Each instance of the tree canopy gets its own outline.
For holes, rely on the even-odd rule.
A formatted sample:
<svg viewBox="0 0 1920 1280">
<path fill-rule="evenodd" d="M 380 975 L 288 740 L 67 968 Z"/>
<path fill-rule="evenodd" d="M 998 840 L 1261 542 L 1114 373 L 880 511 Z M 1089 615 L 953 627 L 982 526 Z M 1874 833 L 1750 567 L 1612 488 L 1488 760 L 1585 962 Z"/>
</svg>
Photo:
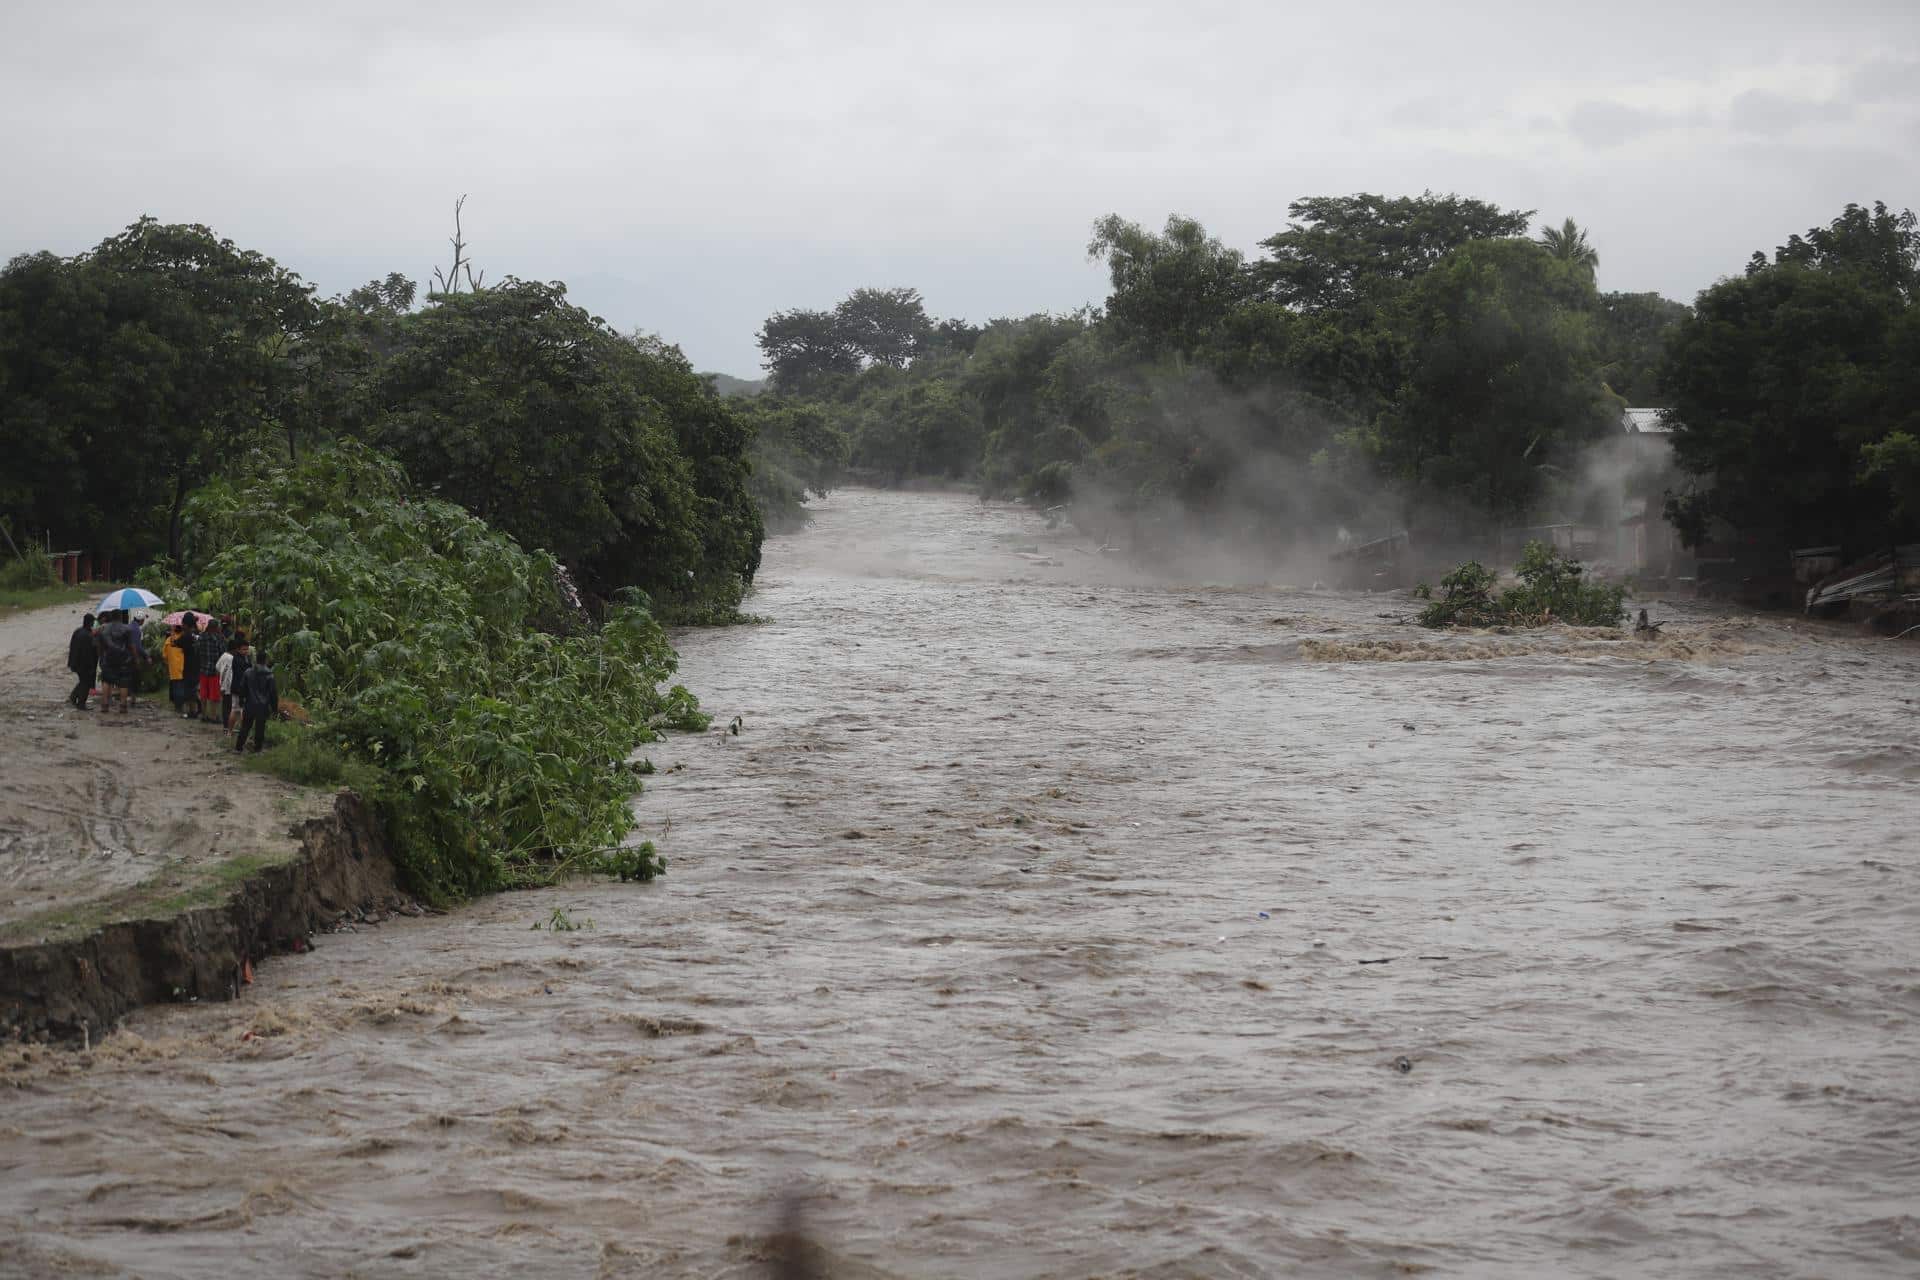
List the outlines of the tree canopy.
<svg viewBox="0 0 1920 1280">
<path fill-rule="evenodd" d="M 862 288 L 854 291 L 831 311 L 795 310 L 775 313 L 764 324 L 757 338 L 775 389 L 788 392 L 819 391 L 834 379 L 850 376 L 873 364 L 898 369 L 909 363 L 930 337 L 931 325 L 918 290 L 910 288 Z"/>
<path fill-rule="evenodd" d="M 1916 533 L 1911 498 L 1903 497 L 1905 444 L 1897 437 L 1920 433 L 1920 320 L 1912 303 L 1920 248 L 1913 215 L 1850 205 L 1833 223 L 1790 238 L 1769 260 L 1756 254 L 1743 275 L 1723 281 L 1700 294 L 1691 317 L 1677 325 L 1660 374 L 1675 416 L 1674 446 L 1679 463 L 1702 479 L 1695 492 L 1672 499 L 1668 512 L 1691 540 L 1707 537 L 1715 520 L 1796 543 L 1839 541 L 1854 548 Z"/>
<path fill-rule="evenodd" d="M 1329 526 L 1363 520 L 1441 519 L 1457 527 L 1566 515 L 1567 476 L 1587 446 L 1617 429 L 1620 396 L 1650 397 L 1663 341 L 1687 308 L 1652 295 L 1598 295 L 1586 233 L 1568 221 L 1543 243 L 1525 239 L 1533 214 L 1459 195 L 1323 196 L 1293 202 L 1289 227 L 1262 242 L 1264 256 L 1251 261 L 1189 217 L 1173 214 L 1156 230 L 1111 214 L 1093 223 L 1087 253 L 1107 266 L 1110 288 L 1100 311 L 992 319 L 978 327 L 937 320 L 906 365 L 881 364 L 840 338 L 837 372 L 774 379 L 779 393 L 824 411 L 855 473 L 888 484 L 916 475 L 975 475 L 988 492 L 1102 508 L 1135 525 L 1163 522 L 1263 538 L 1322 536 Z M 762 339 L 784 332 L 794 312 L 771 317 Z M 827 313 L 807 313 L 816 332 L 838 333 Z"/>
<path fill-rule="evenodd" d="M 192 486 L 222 467 L 224 457 L 247 450 L 287 412 L 301 371 L 295 356 L 319 319 L 309 285 L 262 254 L 240 248 L 201 225 L 163 224 L 145 217 L 87 253 L 65 260 L 44 253 L 17 258 L 0 274 L 0 411 L 13 455 L 0 502 L 30 527 L 58 531 L 64 540 L 131 554 L 160 542 L 171 555 L 180 554 L 181 509 Z"/>
<path fill-rule="evenodd" d="M 1312 197 L 1290 203 L 1288 228 L 1260 242 L 1270 256 L 1255 266 L 1255 278 L 1274 300 L 1307 310 L 1348 308 L 1372 294 L 1377 287 L 1407 284 L 1455 249 L 1471 241 L 1524 235 L 1533 211 L 1502 210 L 1493 204 L 1456 195 L 1437 196 L 1429 191 L 1418 197 L 1386 197 L 1368 193 L 1339 197 Z"/>
<path fill-rule="evenodd" d="M 751 430 L 669 344 L 626 338 L 566 300 L 565 286 L 509 279 L 482 287 L 476 273 L 415 311 L 416 286 L 397 272 L 329 301 L 271 259 L 198 227 L 143 220 L 74 259 L 28 254 L 0 270 L 0 423 L 10 461 L 0 472 L 0 515 L 36 536 L 133 560 L 163 554 L 178 564 L 188 556 L 182 512 L 192 489 L 220 476 L 251 474 L 269 453 L 295 460 L 306 447 L 357 434 L 393 452 L 417 483 L 567 563 L 593 592 L 640 586 L 669 614 L 725 617 L 735 609 L 757 566 L 763 526 L 749 486 Z"/>
</svg>

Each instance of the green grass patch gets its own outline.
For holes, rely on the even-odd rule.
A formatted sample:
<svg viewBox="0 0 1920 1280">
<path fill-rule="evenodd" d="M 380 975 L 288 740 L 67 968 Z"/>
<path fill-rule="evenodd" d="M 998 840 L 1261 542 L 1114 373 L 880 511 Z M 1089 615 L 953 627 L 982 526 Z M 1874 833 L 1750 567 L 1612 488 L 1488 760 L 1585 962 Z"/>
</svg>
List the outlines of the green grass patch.
<svg viewBox="0 0 1920 1280">
<path fill-rule="evenodd" d="M 105 583 L 78 585 L 64 585 L 47 560 L 37 557 L 15 557 L 0 550 L 0 609 L 34 609 L 78 602 L 103 595 L 112 587 Z"/>
<path fill-rule="evenodd" d="M 93 586 L 69 586 L 56 583 L 50 585 L 28 586 L 0 586 L 0 610 L 29 610 L 79 603 L 105 594 L 104 588 L 96 592 Z"/>
<path fill-rule="evenodd" d="M 377 801 L 386 784 L 386 775 L 377 766 L 347 754 L 338 741 L 320 727 L 288 722 L 268 725 L 268 746 L 261 753 L 246 752 L 240 760 L 244 769 L 266 774 L 297 785 L 331 790 L 346 786 L 371 801 Z"/>
</svg>

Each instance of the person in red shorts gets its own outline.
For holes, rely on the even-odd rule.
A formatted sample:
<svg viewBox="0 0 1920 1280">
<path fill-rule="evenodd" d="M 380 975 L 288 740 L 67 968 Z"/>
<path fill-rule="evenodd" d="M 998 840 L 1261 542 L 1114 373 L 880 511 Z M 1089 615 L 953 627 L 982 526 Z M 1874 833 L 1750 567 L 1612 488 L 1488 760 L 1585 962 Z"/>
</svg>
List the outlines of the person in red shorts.
<svg viewBox="0 0 1920 1280">
<path fill-rule="evenodd" d="M 217 620 L 207 617 L 204 628 L 195 640 L 194 649 L 197 662 L 197 694 L 201 709 L 200 719 L 218 723 L 219 717 L 215 710 L 222 703 L 218 667 L 219 660 L 226 650 L 226 638 Z"/>
</svg>

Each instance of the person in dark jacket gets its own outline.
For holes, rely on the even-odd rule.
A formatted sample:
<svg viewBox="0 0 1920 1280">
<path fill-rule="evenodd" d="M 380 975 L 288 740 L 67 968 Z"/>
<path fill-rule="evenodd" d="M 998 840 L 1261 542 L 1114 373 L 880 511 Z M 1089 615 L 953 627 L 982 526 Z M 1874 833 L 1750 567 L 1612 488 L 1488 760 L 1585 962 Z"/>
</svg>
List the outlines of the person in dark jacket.
<svg viewBox="0 0 1920 1280">
<path fill-rule="evenodd" d="M 175 645 L 183 656 L 183 667 L 180 677 L 175 677 L 169 667 L 170 686 L 173 680 L 179 679 L 177 709 L 184 718 L 195 719 L 201 714 L 202 708 L 198 698 L 198 658 L 197 645 L 201 616 L 186 610 L 175 633 L 163 642 L 163 650 L 168 645 Z"/>
<path fill-rule="evenodd" d="M 244 674 L 244 697 L 242 701 L 242 718 L 234 749 L 236 753 L 243 749 L 249 730 L 254 734 L 253 751 L 257 753 L 265 748 L 265 733 L 267 720 L 278 712 L 277 682 L 266 654 L 263 650 L 255 653 L 253 663 Z"/>
<path fill-rule="evenodd" d="M 93 632 L 95 617 L 89 612 L 70 638 L 68 668 L 77 678 L 77 684 L 67 699 L 76 709 L 85 710 L 94 684 L 97 671 L 98 653 Z"/>
<path fill-rule="evenodd" d="M 126 620 L 128 611 L 120 610 L 112 614 L 111 621 L 96 630 L 100 658 L 99 675 L 103 687 L 102 714 L 111 711 L 117 689 L 121 696 L 121 714 L 128 714 L 133 706 L 138 673 L 146 662 L 146 656 L 136 640 L 133 629 Z"/>
</svg>

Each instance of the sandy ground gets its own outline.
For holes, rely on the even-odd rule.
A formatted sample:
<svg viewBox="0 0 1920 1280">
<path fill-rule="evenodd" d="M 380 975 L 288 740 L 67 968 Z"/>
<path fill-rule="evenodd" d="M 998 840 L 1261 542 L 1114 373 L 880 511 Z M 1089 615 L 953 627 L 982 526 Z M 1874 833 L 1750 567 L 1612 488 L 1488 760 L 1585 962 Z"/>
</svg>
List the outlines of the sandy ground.
<svg viewBox="0 0 1920 1280">
<path fill-rule="evenodd" d="M 182 722 L 162 695 L 142 699 L 129 715 L 74 711 L 64 701 L 74 679 L 65 669 L 67 639 L 90 605 L 82 603 L 37 610 L 0 612 L 0 942 L 32 941 L 94 921 L 136 917 L 155 902 L 192 888 L 209 868 L 237 856 L 291 856 L 297 845 L 288 833 L 293 822 L 322 813 L 329 797 L 239 769 L 215 726 Z"/>
</svg>

